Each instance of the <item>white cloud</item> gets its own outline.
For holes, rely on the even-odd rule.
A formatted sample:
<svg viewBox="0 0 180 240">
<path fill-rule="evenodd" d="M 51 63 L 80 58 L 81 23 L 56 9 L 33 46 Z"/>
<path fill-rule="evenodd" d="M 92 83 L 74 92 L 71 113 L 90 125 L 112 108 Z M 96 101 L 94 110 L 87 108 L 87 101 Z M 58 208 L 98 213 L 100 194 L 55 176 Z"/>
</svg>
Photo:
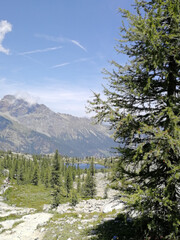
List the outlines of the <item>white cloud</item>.
<svg viewBox="0 0 180 240">
<path fill-rule="evenodd" d="M 42 38 L 49 41 L 56 42 L 64 42 L 69 41 L 69 39 L 62 37 L 56 37 L 44 34 L 35 34 L 35 37 L 40 38 Z"/>
<path fill-rule="evenodd" d="M 65 63 L 60 64 L 50 67 L 53 68 L 57 68 L 65 66 L 71 64 L 69 62 L 65 62 Z"/>
<path fill-rule="evenodd" d="M 62 48 L 62 46 L 57 46 L 59 47 L 53 47 L 44 49 L 40 49 L 24 52 L 18 54 L 20 55 L 25 55 L 37 53 L 46 52 L 57 50 Z"/>
<path fill-rule="evenodd" d="M 70 64 L 75 63 L 85 62 L 90 60 L 93 58 L 79 58 L 81 59 L 77 59 L 71 62 L 67 62 L 55 65 L 50 68 L 57 68 L 65 66 Z"/>
<path fill-rule="evenodd" d="M 27 101 L 31 104 L 37 103 L 44 104 L 52 110 L 56 112 L 65 113 L 81 117 L 86 116 L 86 111 L 85 106 L 87 105 L 87 101 L 92 94 L 90 90 L 86 88 L 76 86 L 62 85 L 59 83 L 53 79 L 52 80 L 50 85 L 45 84 L 42 88 L 42 84 L 38 84 L 34 86 L 27 85 L 25 81 L 24 83 L 13 82 L 4 78 L 0 78 L 0 83 L 2 90 L 0 93 L 0 98 L 2 98 L 6 95 L 10 94 L 14 95 L 18 98 L 22 98 Z M 51 83 L 54 81 L 57 82 Z"/>
<path fill-rule="evenodd" d="M 86 116 L 86 112 L 85 105 L 87 105 L 87 100 L 92 93 L 89 90 L 80 88 L 72 89 L 67 87 L 63 88 L 65 87 L 55 86 L 55 85 L 48 88 L 40 89 L 32 89 L 28 91 L 31 95 L 38 96 L 39 98 L 39 102 L 43 103 L 51 109 L 56 112 L 65 113 L 81 117 Z"/>
<path fill-rule="evenodd" d="M 23 91 L 18 91 L 15 95 L 17 99 L 22 99 L 26 101 L 31 105 L 36 104 L 38 102 L 39 98 L 34 96 L 33 95 Z"/>
<path fill-rule="evenodd" d="M 81 45 L 78 41 L 74 40 L 70 40 L 71 42 L 82 49 L 86 52 L 87 52 L 86 48 Z"/>
<path fill-rule="evenodd" d="M 86 52 L 87 52 L 87 49 L 79 42 L 75 40 L 63 37 L 56 37 L 43 34 L 37 34 L 34 36 L 41 38 L 43 38 L 49 41 L 58 42 L 70 42 L 77 46 Z"/>
<path fill-rule="evenodd" d="M 85 62 L 91 60 L 93 58 L 81 58 L 73 61 L 74 63 Z"/>
<path fill-rule="evenodd" d="M 12 25 L 8 22 L 6 20 L 2 20 L 1 22 L 0 20 L 0 52 L 2 52 L 8 55 L 9 53 L 9 49 L 4 48 L 2 45 L 2 41 L 3 41 L 6 34 L 7 33 L 12 31 Z"/>
</svg>

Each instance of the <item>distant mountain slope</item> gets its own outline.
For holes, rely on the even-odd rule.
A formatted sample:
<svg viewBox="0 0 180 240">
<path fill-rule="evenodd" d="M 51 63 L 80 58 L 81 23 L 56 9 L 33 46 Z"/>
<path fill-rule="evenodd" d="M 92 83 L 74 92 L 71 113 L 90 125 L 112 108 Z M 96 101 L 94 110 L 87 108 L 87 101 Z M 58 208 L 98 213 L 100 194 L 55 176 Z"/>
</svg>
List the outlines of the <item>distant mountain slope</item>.
<svg viewBox="0 0 180 240">
<path fill-rule="evenodd" d="M 108 156 L 111 148 L 114 144 L 113 140 L 110 138 L 110 134 L 106 126 L 98 125 L 93 125 L 91 120 L 86 118 L 80 118 L 65 114 L 56 113 L 50 110 L 49 108 L 42 104 L 31 104 L 24 100 L 8 94 L 7 96 L 0 100 L 0 148 L 3 150 L 9 150 L 40 154 L 50 153 L 58 149 L 62 155 L 82 157 L 95 155 L 100 156 Z"/>
</svg>

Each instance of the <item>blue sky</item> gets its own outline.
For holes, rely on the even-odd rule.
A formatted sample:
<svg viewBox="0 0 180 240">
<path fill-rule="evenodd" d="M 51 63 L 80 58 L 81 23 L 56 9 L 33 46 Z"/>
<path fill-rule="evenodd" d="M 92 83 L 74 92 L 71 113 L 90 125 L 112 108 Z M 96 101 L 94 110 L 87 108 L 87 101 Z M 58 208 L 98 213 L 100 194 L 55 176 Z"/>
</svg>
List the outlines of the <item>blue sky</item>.
<svg viewBox="0 0 180 240">
<path fill-rule="evenodd" d="M 93 97 L 92 91 L 98 92 L 102 92 L 102 84 L 106 84 L 102 72 L 103 68 L 110 68 L 109 61 L 116 60 L 123 65 L 126 60 L 125 56 L 118 55 L 114 49 L 116 43 L 116 39 L 119 39 L 119 29 L 122 20 L 121 16 L 118 12 L 118 8 L 132 9 L 131 5 L 134 0 L 52 0 L 33 0 L 29 1 L 21 0 L 5 0 L 1 1 L 0 14 L 0 86 L 1 84 L 0 98 L 7 94 L 13 94 L 18 96 L 22 96 L 30 101 L 45 104 L 55 112 L 68 113 L 77 116 L 87 116 L 85 108 L 87 104 L 87 100 Z"/>
</svg>

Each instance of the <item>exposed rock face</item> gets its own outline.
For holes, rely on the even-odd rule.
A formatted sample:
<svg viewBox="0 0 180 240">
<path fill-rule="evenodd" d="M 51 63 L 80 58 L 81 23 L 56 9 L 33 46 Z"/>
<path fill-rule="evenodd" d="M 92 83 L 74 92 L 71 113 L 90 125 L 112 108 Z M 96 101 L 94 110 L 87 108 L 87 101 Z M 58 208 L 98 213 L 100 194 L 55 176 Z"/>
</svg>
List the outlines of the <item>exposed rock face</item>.
<svg viewBox="0 0 180 240">
<path fill-rule="evenodd" d="M 69 156 L 85 157 L 95 155 L 104 156 L 108 155 L 109 152 L 114 143 L 110 137 L 110 133 L 106 127 L 101 125 L 93 125 L 92 120 L 85 118 L 80 118 L 65 114 L 56 113 L 50 110 L 49 108 L 42 104 L 31 104 L 24 100 L 16 98 L 15 96 L 8 95 L 0 100 L 0 144 L 2 150 L 9 150 L 39 154 L 39 153 L 44 154 L 54 152 L 57 148 L 61 154 Z"/>
</svg>

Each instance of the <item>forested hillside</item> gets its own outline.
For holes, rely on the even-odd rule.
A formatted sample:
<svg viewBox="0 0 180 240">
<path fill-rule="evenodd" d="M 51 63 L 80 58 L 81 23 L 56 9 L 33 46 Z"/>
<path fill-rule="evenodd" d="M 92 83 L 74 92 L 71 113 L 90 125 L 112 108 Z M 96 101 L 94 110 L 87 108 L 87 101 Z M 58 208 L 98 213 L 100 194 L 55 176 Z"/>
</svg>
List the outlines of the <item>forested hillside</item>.
<svg viewBox="0 0 180 240">
<path fill-rule="evenodd" d="M 52 207 L 57 207 L 61 203 L 71 201 L 72 205 L 77 205 L 78 199 L 85 198 L 94 198 L 96 194 L 96 188 L 94 179 L 95 171 L 97 172 L 94 165 L 95 158 L 88 158 L 84 161 L 90 164 L 88 169 L 81 169 L 82 159 L 64 157 L 60 156 L 57 149 L 55 155 L 43 155 L 45 156 L 37 155 L 28 155 L 11 153 L 1 152 L 0 159 L 0 176 L 8 177 L 8 181 L 15 184 L 19 186 L 25 186 L 30 187 L 30 185 L 39 186 L 46 189 L 48 193 L 51 197 L 51 201 Z M 11 202 L 13 196 L 6 198 Z M 102 171 L 104 172 L 106 169 L 102 165 Z M 11 187 L 7 192 L 12 190 Z M 105 160 L 100 160 L 103 162 Z M 106 159 L 105 163 L 108 161 Z"/>
</svg>

